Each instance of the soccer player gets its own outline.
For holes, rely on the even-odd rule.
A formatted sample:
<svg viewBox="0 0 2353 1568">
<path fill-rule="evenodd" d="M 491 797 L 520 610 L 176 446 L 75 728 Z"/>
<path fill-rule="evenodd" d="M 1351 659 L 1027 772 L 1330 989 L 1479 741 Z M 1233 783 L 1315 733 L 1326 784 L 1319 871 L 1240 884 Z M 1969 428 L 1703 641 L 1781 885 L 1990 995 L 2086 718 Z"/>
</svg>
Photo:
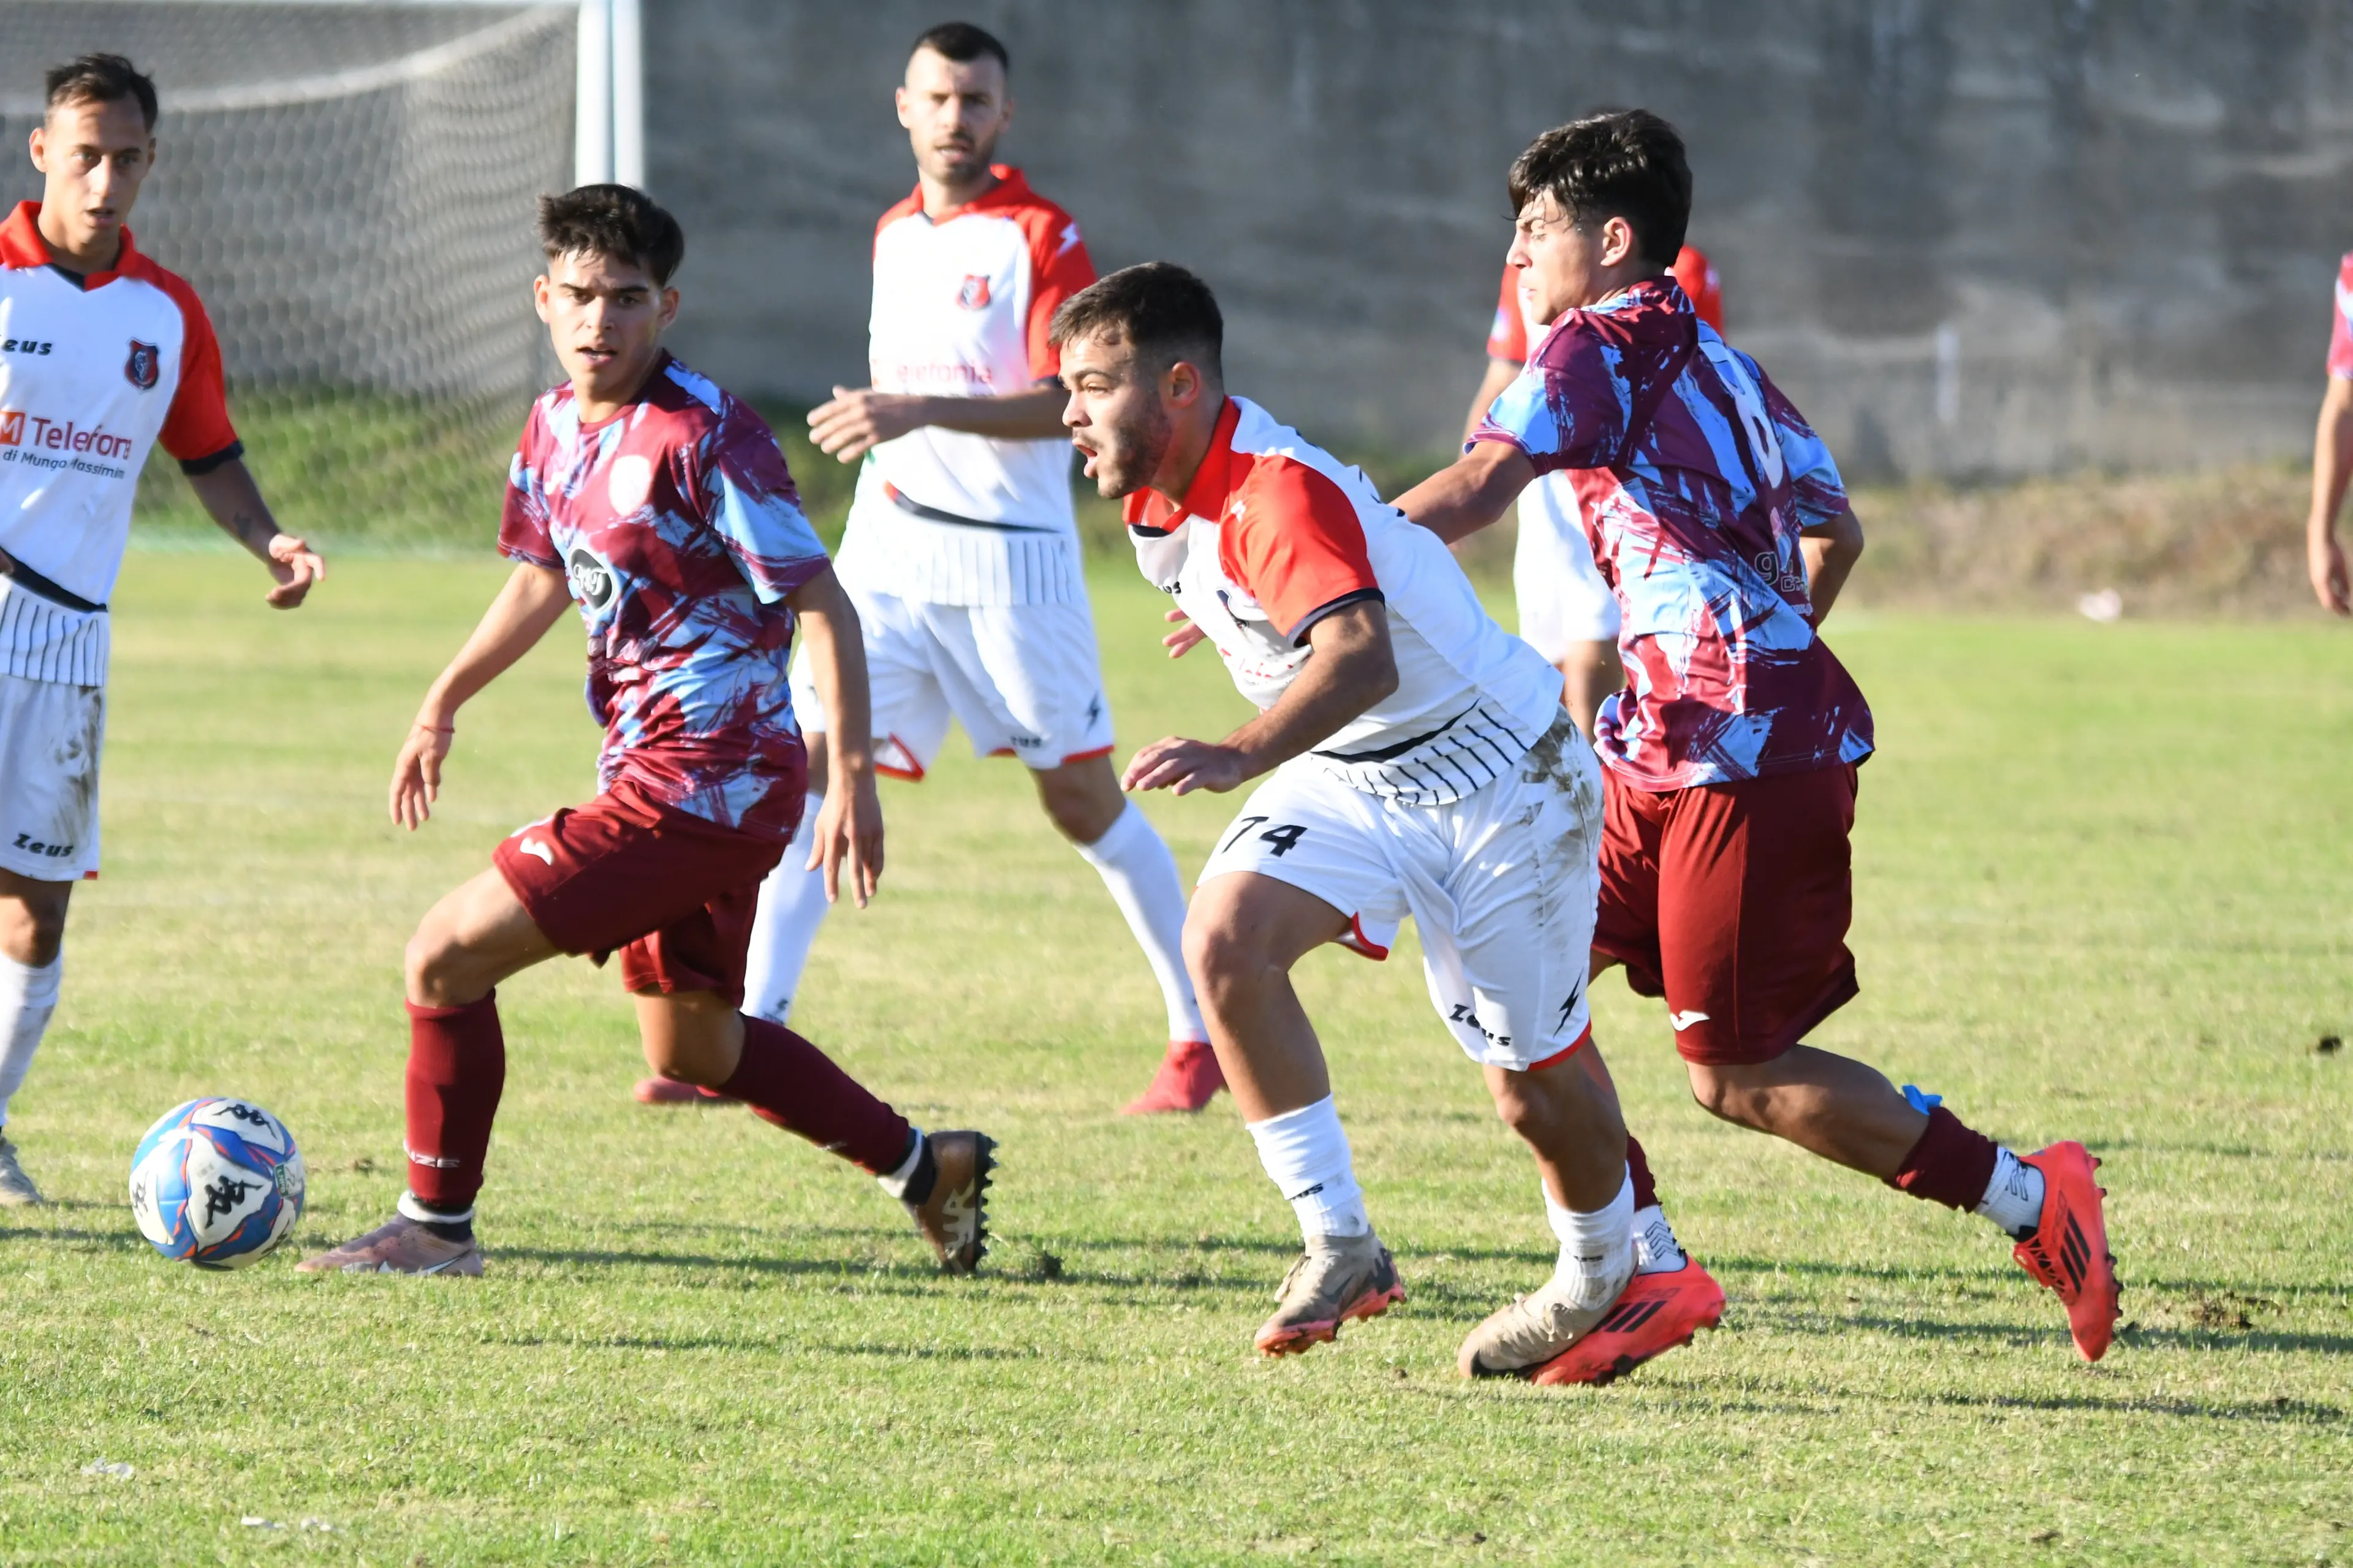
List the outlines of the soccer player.
<svg viewBox="0 0 2353 1568">
<path fill-rule="evenodd" d="M 992 1142 L 973 1131 L 923 1133 L 784 1026 L 740 1014 L 744 953 L 759 883 L 794 837 L 806 798 L 807 759 L 790 699 L 786 659 L 797 629 L 806 635 L 813 677 L 832 711 L 862 720 L 868 697 L 855 614 L 800 509 L 776 439 L 753 412 L 660 348 L 680 300 L 670 282 L 685 247 L 674 218 L 634 188 L 607 184 L 542 199 L 538 230 L 548 262 L 533 295 L 568 381 L 539 397 L 528 416 L 510 476 L 499 545 L 517 565 L 473 635 L 429 690 L 395 764 L 391 816 L 412 831 L 429 816 L 462 704 L 524 655 L 573 604 L 588 630 L 588 705 L 606 732 L 596 799 L 527 825 L 496 847 L 491 867 L 445 896 L 427 915 L 407 947 L 406 1188 L 387 1225 L 299 1265 L 304 1270 L 480 1275 L 472 1218 L 506 1068 L 495 984 L 559 953 L 619 956 L 649 1064 L 681 1081 L 720 1089 L 768 1120 L 860 1164 L 902 1202 L 949 1271 L 968 1274 L 982 1258 Z M 845 886 L 862 905 L 881 873 L 881 824 L 868 752 L 853 742 L 830 749 L 831 778 L 809 846 L 829 892 Z"/>
<path fill-rule="evenodd" d="M 1615 646 L 1621 621 L 1614 595 L 1596 567 L 1579 520 L 1574 488 L 1565 475 L 1544 476 L 1520 497 L 1513 574 L 1520 634 L 1563 673 L 1565 706 L 1590 742 L 1600 701 L 1622 687 L 1625 673 Z M 1506 265 L 1487 342 L 1488 367 L 1468 411 L 1463 438 L 1471 439 L 1492 404 L 1518 376 L 1546 328 L 1529 317 L 1517 269 Z M 1721 288 L 1717 271 L 1704 253 L 1686 244 L 1678 254 L 1672 271 L 1704 322 L 1721 332 Z"/>
<path fill-rule="evenodd" d="M 1121 795 L 1109 757 L 1113 740 L 1075 529 L 1049 323 L 1056 306 L 1094 277 L 1077 223 L 992 155 L 1013 116 L 1005 47 L 978 26 L 951 22 L 917 39 L 895 99 L 919 170 L 916 190 L 882 216 L 874 236 L 870 388 L 842 389 L 808 416 L 816 444 L 842 461 L 862 463 L 837 569 L 857 608 L 873 686 L 872 745 L 881 773 L 920 782 L 955 717 L 979 753 L 1016 757 L 1030 769 L 1047 816 L 1103 879 L 1156 975 L 1166 1008 L 1168 1045 L 1156 1076 L 1128 1112 L 1198 1111 L 1222 1085 L 1181 952 L 1186 899 L 1172 855 L 1142 812 Z M 828 907 L 823 888 L 797 851 L 781 863 L 762 891 L 747 986 L 749 1011 L 781 1021 L 788 1016 L 808 950 Z M 797 700 L 816 760 L 844 731 L 803 664 Z M 638 1092 L 652 1101 L 685 1098 L 676 1087 L 650 1079 Z"/>
<path fill-rule="evenodd" d="M 2336 524 L 2353 470 L 2353 252 L 2343 257 L 2336 286 L 2325 390 L 2316 429 L 2310 513 L 2307 521 L 2308 568 L 2313 587 L 2323 607 L 2339 616 L 2353 616 L 2353 586 L 2349 586 L 2346 556 L 2336 532 Z"/>
<path fill-rule="evenodd" d="M 1063 417 L 1101 494 L 1121 498 L 1141 569 L 1217 650 L 1258 717 L 1219 742 L 1170 736 L 1135 752 L 1122 779 L 1127 788 L 1226 792 L 1265 775 L 1203 868 L 1186 929 L 1186 951 L 1221 1064 L 1267 1173 L 1295 1210 L 1304 1244 L 1254 1342 L 1268 1356 L 1302 1352 L 1402 1299 L 1397 1268 L 1369 1223 L 1319 1042 L 1288 977 L 1300 957 L 1328 942 L 1383 958 L 1403 918 L 1417 921 L 1432 1004 L 1458 1045 L 1482 1067 L 1499 1114 L 1531 1147 L 1560 1258 L 1550 1279 L 1474 1329 L 1458 1356 L 1463 1373 L 1600 1383 L 1672 1343 L 1666 1312 L 1627 1313 L 1609 1355 L 1579 1357 L 1635 1278 L 1635 1193 L 1616 1095 L 1577 1058 L 1589 1042 L 1585 982 L 1600 805 L 1599 769 L 1560 703 L 1556 672 L 1486 616 L 1468 581 L 1434 535 L 1409 525 L 1362 478 L 1221 385 L 1222 317 L 1207 286 L 1181 268 L 1156 262 L 1116 272 L 1065 301 L 1051 324 L 1069 397 Z M 1702 1324 L 1674 1318 L 1681 1340 Z"/>
<path fill-rule="evenodd" d="M 1596 560 L 1620 600 L 1629 689 L 1605 701 L 1597 725 L 1608 793 L 1593 966 L 1623 963 L 1637 994 L 1663 996 L 1697 1101 L 1726 1121 L 1775 1134 L 1916 1196 L 1979 1214 L 2013 1239 L 2021 1265 L 2063 1300 L 2077 1350 L 2094 1361 L 2106 1351 L 2118 1309 L 2094 1160 L 2072 1141 L 2021 1157 L 1966 1125 L 1931 1096 L 1895 1088 L 1872 1067 L 1804 1045 L 1805 1036 L 1858 991 L 1844 938 L 1851 918 L 1850 847 L 1858 766 L 1874 747 L 1869 708 L 1818 632 L 1862 544 L 1830 452 L 1752 359 L 1725 345 L 1667 272 L 1689 217 L 1691 179 L 1681 138 L 1656 114 L 1634 110 L 1593 116 L 1543 133 L 1514 163 L 1508 182 L 1518 226 L 1510 258 L 1547 335 L 1524 373 L 1496 401 L 1459 461 L 1399 499 L 1399 508 L 1451 542 L 1491 522 L 1541 474 L 1567 473 Z"/>
<path fill-rule="evenodd" d="M 0 227 L 0 1205 L 42 1202 L 5 1132 L 9 1100 L 23 1084 L 59 995 L 62 935 L 74 882 L 99 874 L 98 773 L 104 733 L 111 625 L 106 606 L 124 556 L 139 473 L 156 443 L 175 458 L 208 515 L 269 570 L 271 606 L 296 607 L 325 568 L 302 540 L 280 532 L 248 468 L 226 405 L 220 348 L 194 289 L 140 252 L 126 224 L 156 154 L 157 99 L 152 81 L 120 55 L 92 54 L 47 71 L 45 119 L 30 132 L 30 157 L 44 177 L 42 200 L 19 204 Z"/>
</svg>

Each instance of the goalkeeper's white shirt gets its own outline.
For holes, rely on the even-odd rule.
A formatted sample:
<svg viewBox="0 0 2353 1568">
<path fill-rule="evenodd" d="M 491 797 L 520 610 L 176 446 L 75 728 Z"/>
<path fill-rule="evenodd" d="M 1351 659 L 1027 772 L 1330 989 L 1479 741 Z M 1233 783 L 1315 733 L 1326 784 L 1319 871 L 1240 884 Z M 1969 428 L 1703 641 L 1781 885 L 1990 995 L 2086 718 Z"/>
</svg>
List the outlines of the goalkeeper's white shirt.
<svg viewBox="0 0 2353 1568">
<path fill-rule="evenodd" d="M 997 165 L 997 184 L 976 200 L 935 220 L 924 213 L 920 189 L 882 215 L 875 234 L 870 335 L 871 382 L 881 393 L 999 397 L 1029 393 L 1059 374 L 1059 356 L 1047 339 L 1051 315 L 1062 300 L 1094 280 L 1093 269 L 1077 225 L 1065 211 L 1033 193 L 1018 169 Z M 1071 448 L 1066 439 L 1004 440 L 933 426 L 879 445 L 863 465 L 836 572 L 851 589 L 936 604 L 965 605 L 1084 603 L 1070 487 Z"/>
<path fill-rule="evenodd" d="M 37 228 L 38 203 L 21 203 L 0 226 L 0 671 L 30 679 L 89 686 L 103 685 L 110 647 L 105 603 L 113 590 L 127 542 L 139 474 L 157 440 L 191 472 L 205 472 L 242 454 L 226 407 L 219 348 L 203 307 L 190 286 L 138 252 L 126 228 L 113 270 L 84 275 L 56 266 Z"/>
</svg>

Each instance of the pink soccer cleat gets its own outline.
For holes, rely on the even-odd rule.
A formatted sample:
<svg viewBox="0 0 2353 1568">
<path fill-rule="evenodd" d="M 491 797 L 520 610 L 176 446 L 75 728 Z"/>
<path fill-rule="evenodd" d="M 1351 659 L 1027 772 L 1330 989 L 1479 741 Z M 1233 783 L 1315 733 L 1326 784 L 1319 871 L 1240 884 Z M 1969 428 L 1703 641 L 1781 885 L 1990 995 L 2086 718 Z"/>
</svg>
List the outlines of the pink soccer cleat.
<svg viewBox="0 0 2353 1568">
<path fill-rule="evenodd" d="M 1124 1115 L 1201 1111 L 1226 1083 L 1212 1047 L 1206 1042 L 1171 1039 L 1160 1067 L 1145 1092 L 1122 1109 Z"/>
</svg>

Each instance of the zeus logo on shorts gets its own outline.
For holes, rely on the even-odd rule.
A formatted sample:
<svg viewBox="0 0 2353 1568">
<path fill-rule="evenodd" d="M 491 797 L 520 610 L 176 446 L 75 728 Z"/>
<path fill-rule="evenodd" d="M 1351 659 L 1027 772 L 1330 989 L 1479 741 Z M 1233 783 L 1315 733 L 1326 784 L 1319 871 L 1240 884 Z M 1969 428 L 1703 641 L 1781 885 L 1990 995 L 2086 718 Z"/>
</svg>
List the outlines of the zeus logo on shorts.
<svg viewBox="0 0 2353 1568">
<path fill-rule="evenodd" d="M 585 545 L 575 546 L 567 558 L 566 572 L 568 585 L 574 597 L 593 610 L 601 610 L 614 599 L 617 584 L 616 575 L 611 568 Z"/>
<path fill-rule="evenodd" d="M 29 833 L 20 832 L 16 837 L 11 847 L 33 854 L 49 858 L 67 858 L 73 853 L 75 846 L 71 844 L 50 844 L 32 839 Z"/>
</svg>

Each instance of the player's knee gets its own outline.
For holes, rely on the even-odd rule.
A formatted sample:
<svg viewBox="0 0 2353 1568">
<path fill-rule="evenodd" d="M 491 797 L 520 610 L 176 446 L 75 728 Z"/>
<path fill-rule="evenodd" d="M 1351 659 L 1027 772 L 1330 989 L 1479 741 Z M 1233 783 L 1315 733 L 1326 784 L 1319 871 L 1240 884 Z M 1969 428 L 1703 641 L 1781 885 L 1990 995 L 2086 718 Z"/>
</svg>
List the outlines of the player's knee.
<svg viewBox="0 0 2353 1568">
<path fill-rule="evenodd" d="M 1524 1138 L 1527 1138 L 1547 1121 L 1535 1095 L 1531 1093 L 1530 1075 L 1526 1071 L 1493 1073 L 1490 1077 L 1490 1087 L 1496 1113 L 1505 1126 Z"/>
<path fill-rule="evenodd" d="M 1238 922 L 1220 917 L 1219 911 L 1205 911 L 1206 918 L 1188 918 L 1184 931 L 1183 943 L 1187 967 L 1203 1001 L 1214 1007 L 1219 1000 L 1252 985 L 1270 966 L 1261 944 L 1252 940 Z"/>
<path fill-rule="evenodd" d="M 459 994 L 464 989 L 464 949 L 440 924 L 429 917 L 409 939 L 404 953 L 406 993 L 411 1000 L 424 1005 L 457 1005 L 474 999 Z"/>
<path fill-rule="evenodd" d="M 1717 1118 L 1747 1127 L 1762 1127 L 1762 1089 L 1738 1068 L 1704 1064 L 1689 1065 L 1689 1079 L 1694 1101 Z"/>
<path fill-rule="evenodd" d="M 1092 845 L 1111 830 L 1127 807 L 1124 796 L 1120 794 L 1106 761 L 1095 766 L 1077 763 L 1038 775 L 1041 805 L 1060 833 L 1075 844 Z"/>
</svg>

